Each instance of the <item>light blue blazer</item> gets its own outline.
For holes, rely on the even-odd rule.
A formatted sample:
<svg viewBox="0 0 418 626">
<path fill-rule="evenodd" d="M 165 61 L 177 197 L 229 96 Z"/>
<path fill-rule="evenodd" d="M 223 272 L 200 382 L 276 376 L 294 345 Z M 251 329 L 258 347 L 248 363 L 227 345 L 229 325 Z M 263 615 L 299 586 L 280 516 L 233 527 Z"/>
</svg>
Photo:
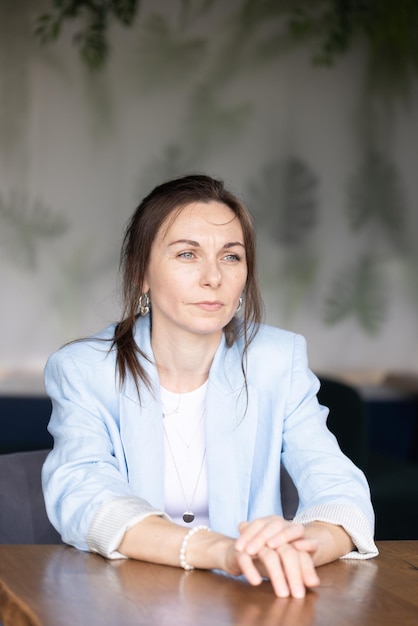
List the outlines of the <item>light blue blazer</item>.
<svg viewBox="0 0 418 626">
<path fill-rule="evenodd" d="M 297 487 L 300 501 L 298 515 L 301 520 L 321 519 L 330 504 L 356 515 L 366 524 L 372 538 L 374 519 L 368 486 L 364 476 L 341 452 L 335 438 L 326 427 L 327 409 L 319 405 L 316 397 L 319 381 L 308 368 L 305 341 L 301 335 L 262 325 L 248 352 L 246 391 L 241 367 L 242 341 L 228 348 L 223 338 L 218 348 L 210 372 L 206 400 L 206 426 L 210 521 L 212 529 L 236 537 L 240 521 L 282 512 L 280 489 L 280 465 L 282 461 Z M 113 337 L 113 324 L 92 339 L 67 345 L 49 358 L 45 371 L 45 385 L 53 405 L 49 429 L 54 438 L 54 448 L 47 458 L 43 470 L 43 487 L 49 517 L 66 542 L 87 550 L 86 536 L 92 520 L 103 501 L 123 496 L 136 496 L 146 506 L 164 511 L 164 439 L 157 370 L 153 364 L 148 317 L 138 319 L 135 340 L 151 361 L 143 363 L 153 385 L 153 392 L 142 386 L 140 403 L 134 382 L 130 377 L 121 389 L 115 366 L 115 351 L 109 351 L 110 344 L 101 340 Z"/>
</svg>

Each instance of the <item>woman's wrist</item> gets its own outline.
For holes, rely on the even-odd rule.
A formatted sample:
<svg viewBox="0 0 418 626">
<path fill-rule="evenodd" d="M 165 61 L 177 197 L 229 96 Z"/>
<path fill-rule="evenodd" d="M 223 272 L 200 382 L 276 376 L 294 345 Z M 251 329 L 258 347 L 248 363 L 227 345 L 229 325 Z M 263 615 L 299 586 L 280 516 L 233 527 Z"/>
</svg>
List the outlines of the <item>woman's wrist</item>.
<svg viewBox="0 0 418 626">
<path fill-rule="evenodd" d="M 354 545 L 350 537 L 343 527 L 325 522 L 314 521 L 305 525 L 305 538 L 318 541 L 318 548 L 313 556 L 313 563 L 317 566 L 330 562 L 339 558 L 354 549 Z"/>
<path fill-rule="evenodd" d="M 180 565 L 183 569 L 188 570 L 195 569 L 195 566 L 190 564 L 187 558 L 187 554 L 188 544 L 191 538 L 197 533 L 203 531 L 208 531 L 212 530 L 208 527 L 203 525 L 199 525 L 188 530 L 184 537 L 180 547 L 179 558 Z"/>
<path fill-rule="evenodd" d="M 188 537 L 185 557 L 186 561 L 192 568 L 203 569 L 218 569 L 227 570 L 228 552 L 236 541 L 231 538 L 209 530 L 202 529 Z"/>
</svg>

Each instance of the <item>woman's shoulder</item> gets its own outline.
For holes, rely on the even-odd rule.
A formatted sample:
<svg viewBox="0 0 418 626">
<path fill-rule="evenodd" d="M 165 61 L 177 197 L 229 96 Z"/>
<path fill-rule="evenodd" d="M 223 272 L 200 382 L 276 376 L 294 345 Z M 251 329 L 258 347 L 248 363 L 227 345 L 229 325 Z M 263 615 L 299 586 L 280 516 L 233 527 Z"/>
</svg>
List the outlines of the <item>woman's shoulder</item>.
<svg viewBox="0 0 418 626">
<path fill-rule="evenodd" d="M 270 380 L 275 385 L 279 377 L 290 376 L 294 368 L 307 364 L 307 357 L 306 342 L 303 336 L 294 332 L 280 328 L 267 325 L 262 325 L 250 345 L 247 354 L 247 370 L 250 380 L 261 381 L 268 386 Z"/>
<path fill-rule="evenodd" d="M 47 394 L 52 398 L 72 398 L 87 405 L 92 398 L 96 398 L 95 402 L 100 402 L 115 412 L 118 401 L 118 389 L 115 371 L 116 350 L 112 346 L 114 325 L 110 325 L 105 329 L 92 336 L 76 340 L 65 345 L 50 356 L 44 368 L 44 383 Z"/>
<path fill-rule="evenodd" d="M 288 351 L 286 350 L 292 351 L 295 349 L 295 345 L 305 345 L 306 343 L 305 339 L 301 334 L 281 328 L 265 324 L 261 324 L 253 340 L 250 345 L 250 351 L 268 351 L 276 352 L 278 349 Z"/>
<path fill-rule="evenodd" d="M 61 363 L 73 360 L 80 366 L 84 363 L 91 365 L 97 365 L 113 353 L 112 342 L 116 324 L 113 323 L 95 334 L 77 339 L 66 344 L 51 354 L 48 360 L 48 365 Z"/>
<path fill-rule="evenodd" d="M 268 325 L 261 325 L 248 349 L 246 359 L 246 373 L 248 383 L 264 393 L 267 398 L 271 394 L 284 396 L 286 390 L 290 390 L 291 382 L 297 371 L 307 371 L 308 364 L 307 359 L 306 341 L 302 335 L 285 329 Z"/>
</svg>

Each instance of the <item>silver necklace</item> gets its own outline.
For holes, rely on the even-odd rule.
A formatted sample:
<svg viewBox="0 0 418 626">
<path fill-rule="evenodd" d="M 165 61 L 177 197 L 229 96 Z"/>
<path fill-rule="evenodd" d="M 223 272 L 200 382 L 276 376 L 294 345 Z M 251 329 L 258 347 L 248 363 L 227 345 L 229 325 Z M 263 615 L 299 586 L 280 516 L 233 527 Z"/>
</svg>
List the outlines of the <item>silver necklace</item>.
<svg viewBox="0 0 418 626">
<path fill-rule="evenodd" d="M 202 422 L 205 415 L 205 408 L 204 408 L 196 426 L 195 427 L 189 440 L 187 442 L 186 440 L 176 425 L 175 421 L 174 419 L 170 420 L 170 425 L 175 431 L 179 439 L 185 447 L 187 451 L 187 460 L 190 460 L 190 449 L 193 442 L 200 428 Z M 170 414 L 163 413 L 164 418 L 168 417 Z"/>
<path fill-rule="evenodd" d="M 190 501 L 188 501 L 184 488 L 173 452 L 167 432 L 164 424 L 163 423 L 165 435 L 170 453 L 176 472 L 179 483 L 187 508 L 182 517 L 185 523 L 190 523 L 194 521 L 195 517 L 192 508 L 194 500 L 200 480 L 203 469 L 206 452 L 206 447 L 205 447 L 196 482 L 193 492 L 192 497 Z"/>
</svg>

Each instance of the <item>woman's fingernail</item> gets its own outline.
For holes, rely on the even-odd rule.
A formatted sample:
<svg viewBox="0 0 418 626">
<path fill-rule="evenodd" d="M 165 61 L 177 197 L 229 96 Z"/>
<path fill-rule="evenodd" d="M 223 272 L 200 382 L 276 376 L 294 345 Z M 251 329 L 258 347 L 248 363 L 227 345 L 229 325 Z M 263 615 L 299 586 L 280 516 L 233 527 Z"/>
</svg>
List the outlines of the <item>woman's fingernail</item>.
<svg viewBox="0 0 418 626">
<path fill-rule="evenodd" d="M 286 598 L 289 597 L 289 591 L 287 587 L 280 587 L 277 592 L 277 595 L 282 598 Z"/>
<path fill-rule="evenodd" d="M 305 588 L 303 587 L 298 586 L 293 589 L 293 594 L 292 592 L 293 597 L 297 598 L 301 598 L 305 597 Z"/>
</svg>

